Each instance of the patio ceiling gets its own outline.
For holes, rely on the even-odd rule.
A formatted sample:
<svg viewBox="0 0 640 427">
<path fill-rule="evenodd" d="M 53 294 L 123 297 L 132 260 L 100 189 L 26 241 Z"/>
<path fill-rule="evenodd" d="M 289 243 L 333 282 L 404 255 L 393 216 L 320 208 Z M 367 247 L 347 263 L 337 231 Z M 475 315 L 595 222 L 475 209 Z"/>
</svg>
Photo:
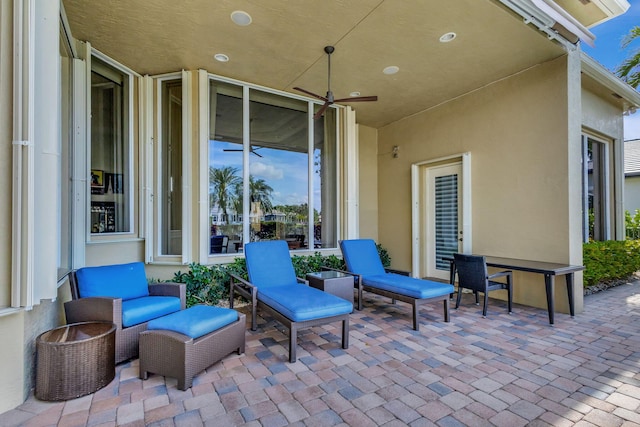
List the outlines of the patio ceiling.
<svg viewBox="0 0 640 427">
<path fill-rule="evenodd" d="M 74 38 L 92 43 L 93 47 L 139 73 L 152 75 L 185 70 L 204 69 L 212 73 L 301 95 L 292 88 L 298 86 L 324 96 L 327 89 L 325 45 L 334 45 L 336 50 L 332 58 L 332 89 L 336 97 L 345 97 L 355 90 L 364 95 L 378 95 L 379 102 L 353 103 L 359 123 L 377 128 L 450 100 L 488 84 L 564 54 L 561 47 L 493 0 L 424 1 L 374 0 L 329 1 L 243 0 L 156 0 L 152 1 L 110 0 L 91 2 L 84 0 L 62 0 Z M 252 25 L 239 27 L 230 20 L 230 13 L 241 9 L 252 16 Z M 440 35 L 454 31 L 458 37 L 448 43 L 439 42 Z M 395 75 L 384 75 L 382 70 L 393 64 L 401 70 Z M 229 56 L 230 62 L 222 63 L 212 58 L 218 52 Z"/>
</svg>

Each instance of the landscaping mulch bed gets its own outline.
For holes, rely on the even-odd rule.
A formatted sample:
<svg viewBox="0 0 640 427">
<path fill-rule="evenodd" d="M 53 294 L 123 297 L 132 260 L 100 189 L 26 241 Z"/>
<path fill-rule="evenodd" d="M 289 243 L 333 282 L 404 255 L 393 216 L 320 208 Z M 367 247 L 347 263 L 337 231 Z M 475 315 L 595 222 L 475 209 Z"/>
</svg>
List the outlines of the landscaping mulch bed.
<svg viewBox="0 0 640 427">
<path fill-rule="evenodd" d="M 610 288 L 622 285 L 627 284 L 632 281 L 640 279 L 640 274 L 635 272 L 634 274 L 625 279 L 613 280 L 608 282 L 604 282 L 584 288 L 584 294 L 585 296 L 609 289 Z"/>
</svg>

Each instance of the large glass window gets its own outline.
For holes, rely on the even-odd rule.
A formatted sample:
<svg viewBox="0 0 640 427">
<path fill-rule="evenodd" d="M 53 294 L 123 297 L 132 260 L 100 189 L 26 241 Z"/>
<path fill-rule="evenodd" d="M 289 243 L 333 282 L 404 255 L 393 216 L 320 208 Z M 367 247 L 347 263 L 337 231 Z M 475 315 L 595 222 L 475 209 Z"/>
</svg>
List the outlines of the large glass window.
<svg viewBox="0 0 640 427">
<path fill-rule="evenodd" d="M 308 106 L 306 102 L 286 98 L 278 95 L 252 90 L 250 94 L 250 178 L 249 187 L 251 240 L 286 240 L 290 249 L 298 249 L 309 248 L 309 151 Z"/>
<path fill-rule="evenodd" d="M 245 239 L 250 241 L 279 239 L 286 240 L 291 250 L 336 247 L 337 240 L 336 211 L 336 116 L 334 109 L 328 109 L 324 117 L 313 121 L 313 130 L 309 129 L 309 103 L 284 96 L 253 89 L 249 90 L 248 115 L 245 111 L 242 86 L 211 80 L 210 86 L 209 153 L 209 200 L 208 223 L 209 255 L 241 252 Z M 248 135 L 243 134 L 243 129 L 248 129 Z"/>
<path fill-rule="evenodd" d="M 607 175 L 608 171 L 607 166 L 607 144 L 585 136 L 583 140 L 583 202 L 585 215 L 584 218 L 584 241 L 594 240 L 599 241 L 609 239 L 608 227 L 609 221 L 608 205 L 607 201 L 608 195 L 607 186 L 608 182 Z"/>
<path fill-rule="evenodd" d="M 61 34 L 60 39 L 61 73 L 61 97 L 60 101 L 61 107 L 61 133 L 60 137 L 61 145 L 60 170 L 61 174 L 60 187 L 59 240 L 58 280 L 70 271 L 72 266 L 72 207 L 71 171 L 72 125 L 72 56 L 67 38 Z"/>
<path fill-rule="evenodd" d="M 160 241 L 160 255 L 182 255 L 182 230 L 183 226 L 182 209 L 182 190 L 183 184 L 182 179 L 183 175 L 182 164 L 183 146 L 182 135 L 182 80 L 171 80 L 162 82 L 162 121 L 161 152 L 161 188 L 159 192 L 161 211 L 161 217 L 160 221 L 162 230 Z"/>
<path fill-rule="evenodd" d="M 209 254 L 240 252 L 243 236 L 243 103 L 242 96 L 243 90 L 241 86 L 217 82 L 212 82 L 210 86 L 210 121 L 208 186 L 209 190 Z"/>
<path fill-rule="evenodd" d="M 92 234 L 131 232 L 130 195 L 130 161 L 129 120 L 129 79 L 127 75 L 97 58 L 93 56 L 91 68 L 91 139 L 90 184 L 91 196 L 89 228 Z"/>
</svg>

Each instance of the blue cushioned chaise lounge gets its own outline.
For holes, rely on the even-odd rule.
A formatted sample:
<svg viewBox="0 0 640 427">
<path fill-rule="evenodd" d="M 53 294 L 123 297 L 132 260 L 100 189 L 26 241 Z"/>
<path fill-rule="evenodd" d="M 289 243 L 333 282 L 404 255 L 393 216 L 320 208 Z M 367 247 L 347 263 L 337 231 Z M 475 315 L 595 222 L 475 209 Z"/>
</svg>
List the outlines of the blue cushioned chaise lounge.
<svg viewBox="0 0 640 427">
<path fill-rule="evenodd" d="M 296 277 L 286 240 L 275 240 L 248 243 L 244 249 L 249 281 L 232 274 L 230 286 L 230 304 L 233 309 L 234 297 L 236 293 L 250 301 L 252 305 L 251 329 L 256 330 L 256 312 L 258 308 L 267 311 L 277 320 L 289 329 L 289 361 L 296 362 L 297 330 L 304 328 L 338 321 L 342 321 L 342 348 L 348 348 L 349 325 L 349 315 L 353 310 L 353 303 L 303 284 L 305 281 Z"/>
<path fill-rule="evenodd" d="M 422 304 L 437 301 L 443 301 L 445 322 L 449 322 L 449 302 L 450 296 L 454 291 L 454 287 L 448 284 L 410 277 L 406 275 L 386 271 L 382 264 L 374 241 L 370 239 L 354 239 L 341 241 L 340 246 L 348 272 L 357 277 L 356 285 L 358 292 L 358 309 L 362 310 L 362 294 L 363 290 L 412 304 L 413 308 L 413 330 L 419 330 L 418 315 L 419 309 Z"/>
</svg>

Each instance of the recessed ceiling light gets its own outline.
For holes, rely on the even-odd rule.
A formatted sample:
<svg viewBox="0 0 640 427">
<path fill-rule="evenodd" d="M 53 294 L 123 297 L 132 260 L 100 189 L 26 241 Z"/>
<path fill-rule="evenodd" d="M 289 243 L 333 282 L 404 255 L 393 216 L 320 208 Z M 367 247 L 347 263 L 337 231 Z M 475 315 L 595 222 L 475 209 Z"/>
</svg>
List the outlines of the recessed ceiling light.
<svg viewBox="0 0 640 427">
<path fill-rule="evenodd" d="M 361 92 L 357 91 L 354 91 L 349 94 L 350 97 L 356 97 L 361 95 Z"/>
<path fill-rule="evenodd" d="M 399 67 L 395 66 L 389 66 L 383 69 L 383 73 L 389 75 L 397 73 L 399 71 Z"/>
<path fill-rule="evenodd" d="M 443 34 L 439 39 L 440 42 L 445 43 L 449 42 L 453 40 L 457 37 L 457 34 L 453 32 L 450 32 Z"/>
<path fill-rule="evenodd" d="M 227 55 L 220 53 L 214 55 L 214 59 L 215 59 L 220 62 L 227 62 L 229 61 L 229 57 Z"/>
<path fill-rule="evenodd" d="M 247 26 L 251 24 L 252 20 L 251 16 L 246 12 L 242 11 L 235 11 L 231 13 L 231 20 L 236 24 L 240 26 Z"/>
</svg>

